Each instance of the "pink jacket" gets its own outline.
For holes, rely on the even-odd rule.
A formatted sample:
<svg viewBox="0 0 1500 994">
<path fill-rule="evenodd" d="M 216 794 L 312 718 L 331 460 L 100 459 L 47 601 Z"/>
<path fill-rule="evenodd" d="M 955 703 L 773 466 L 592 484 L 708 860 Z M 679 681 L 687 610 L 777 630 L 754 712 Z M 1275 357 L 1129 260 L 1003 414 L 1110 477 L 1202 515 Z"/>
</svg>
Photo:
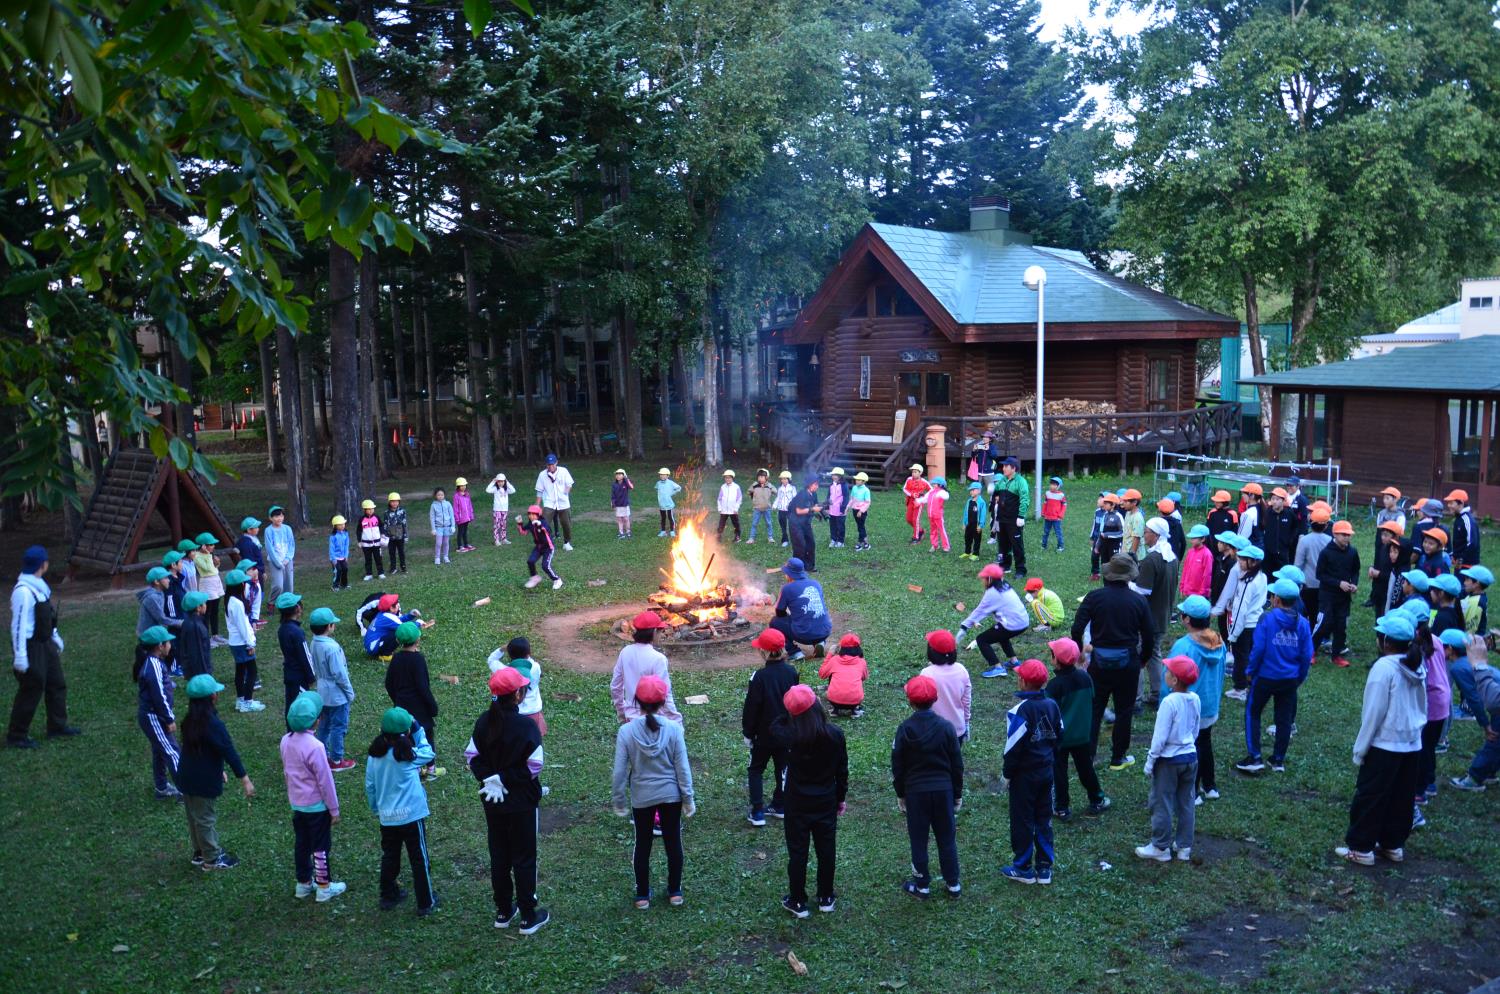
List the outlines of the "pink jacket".
<svg viewBox="0 0 1500 994">
<path fill-rule="evenodd" d="M 938 696 L 932 707 L 933 712 L 951 723 L 960 737 L 968 732 L 972 714 L 972 687 L 970 674 L 960 662 L 946 665 L 930 664 L 921 671 L 921 675 L 931 678 L 937 686 Z"/>
<path fill-rule="evenodd" d="M 863 685 L 868 676 L 868 666 L 864 657 L 836 654 L 825 659 L 819 670 L 819 677 L 828 681 L 827 698 L 830 703 L 841 706 L 856 706 L 862 704 L 865 695 Z"/>
<path fill-rule="evenodd" d="M 325 747 L 311 731 L 286 733 L 279 744 L 290 806 L 298 810 L 316 810 L 320 803 L 335 817 L 339 817 L 339 803 Z"/>
<path fill-rule="evenodd" d="M 1187 549 L 1183 554 L 1179 586 L 1179 592 L 1184 597 L 1196 594 L 1206 597 L 1210 595 L 1212 578 L 1213 560 L 1212 554 L 1206 546 Z"/>
<path fill-rule="evenodd" d="M 472 522 L 475 517 L 472 499 L 469 493 L 465 491 L 455 491 L 452 498 L 455 524 L 462 524 Z"/>
<path fill-rule="evenodd" d="M 1442 643 L 1436 638 L 1432 638 L 1433 650 L 1428 656 L 1425 663 L 1426 679 L 1427 716 L 1428 722 L 1444 720 L 1450 715 L 1452 694 L 1448 669 Z"/>
<path fill-rule="evenodd" d="M 926 502 L 927 514 L 930 520 L 942 520 L 946 501 L 949 495 L 948 491 L 944 488 L 939 487 L 931 489 L 928 493 Z"/>
</svg>

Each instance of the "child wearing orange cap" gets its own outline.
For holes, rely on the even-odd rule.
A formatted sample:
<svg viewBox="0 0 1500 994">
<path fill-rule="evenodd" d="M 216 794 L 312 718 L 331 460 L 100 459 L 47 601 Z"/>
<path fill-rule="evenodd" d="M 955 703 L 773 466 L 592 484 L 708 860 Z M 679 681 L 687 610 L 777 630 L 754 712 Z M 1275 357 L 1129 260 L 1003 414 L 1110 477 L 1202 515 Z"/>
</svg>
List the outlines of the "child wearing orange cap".
<svg viewBox="0 0 1500 994">
<path fill-rule="evenodd" d="M 1320 594 L 1320 586 L 1316 570 L 1317 562 L 1322 552 L 1333 540 L 1328 531 L 1331 514 L 1323 508 L 1319 507 L 1309 510 L 1308 532 L 1299 538 L 1293 563 L 1303 573 L 1303 614 L 1314 623 L 1318 617 Z"/>
<path fill-rule="evenodd" d="M 957 645 L 954 636 L 946 630 L 936 630 L 926 635 L 926 656 L 929 664 L 919 674 L 932 680 L 937 690 L 937 698 L 932 707 L 933 712 L 950 723 L 954 727 L 960 746 L 967 741 L 972 717 L 972 685 L 969 672 L 957 659 Z"/>
<path fill-rule="evenodd" d="M 772 734 L 773 725 L 785 715 L 784 697 L 789 690 L 801 681 L 796 668 L 787 660 L 786 636 L 775 628 L 766 628 L 750 643 L 762 656 L 763 666 L 752 675 L 742 709 L 742 734 L 750 755 L 747 769 L 749 802 L 748 822 L 755 827 L 764 826 L 767 814 L 777 818 L 784 818 L 784 778 L 787 756 Z M 769 813 L 764 802 L 763 775 L 768 762 L 773 764 L 775 777 Z"/>
<path fill-rule="evenodd" d="M 1214 492 L 1210 499 L 1211 507 L 1207 516 L 1206 523 L 1212 536 L 1227 532 L 1237 533 L 1239 524 L 1239 514 L 1230 506 L 1233 502 L 1232 495 L 1226 490 L 1221 489 Z"/>
<path fill-rule="evenodd" d="M 903 891 L 917 898 L 927 898 L 931 883 L 928 843 L 929 830 L 934 837 L 938 848 L 940 871 L 951 896 L 961 893 L 960 872 L 956 839 L 956 815 L 961 808 L 964 770 L 962 754 L 953 726 L 933 712 L 940 693 L 934 680 L 920 674 L 907 681 L 904 692 L 914 712 L 897 728 L 890 761 L 898 809 L 905 814 L 911 850 L 912 877 L 901 886 Z"/>
<path fill-rule="evenodd" d="M 1289 495 L 1285 489 L 1278 487 L 1273 489 L 1259 510 L 1260 522 L 1264 543 L 1262 547 L 1266 555 L 1264 567 L 1268 573 L 1274 573 L 1284 565 L 1293 562 L 1298 537 L 1296 514 L 1289 505 Z"/>
<path fill-rule="evenodd" d="M 1142 498 L 1140 491 L 1129 487 L 1121 496 L 1121 513 L 1124 520 L 1124 529 L 1123 550 L 1134 558 L 1140 559 L 1147 553 L 1144 544 L 1145 524 L 1145 517 L 1139 506 Z"/>
<path fill-rule="evenodd" d="M 1105 491 L 1099 497 L 1099 510 L 1096 514 L 1095 527 L 1092 534 L 1091 563 L 1091 580 L 1099 581 L 1101 564 L 1106 563 L 1119 551 L 1125 532 L 1124 518 L 1118 510 L 1119 496 Z"/>
<path fill-rule="evenodd" d="M 806 880 L 810 842 L 817 852 L 816 900 L 819 911 L 831 914 L 837 905 L 834 885 L 838 818 L 845 812 L 848 783 L 848 754 L 843 730 L 829 723 L 813 689 L 801 683 L 791 686 L 782 697 L 784 713 L 772 726 L 771 735 L 785 755 L 784 792 L 784 827 L 788 856 L 788 891 L 781 906 L 799 920 L 809 916 Z"/>
<path fill-rule="evenodd" d="M 1446 531 L 1441 527 L 1434 525 L 1421 531 L 1420 536 L 1413 536 L 1420 539 L 1419 551 L 1414 556 L 1414 568 L 1424 573 L 1430 578 L 1453 571 L 1453 560 L 1445 550 L 1448 539 Z"/>
<path fill-rule="evenodd" d="M 1480 531 L 1469 503 L 1469 496 L 1465 490 L 1455 488 L 1444 499 L 1445 508 L 1453 517 L 1451 548 L 1455 572 L 1479 563 L 1481 554 L 1481 540 Z"/>
<path fill-rule="evenodd" d="M 1368 570 L 1368 577 L 1371 581 L 1371 594 L 1363 606 L 1375 608 L 1377 617 L 1386 613 L 1391 594 L 1392 579 L 1405 569 L 1411 558 L 1411 546 L 1405 539 L 1403 526 L 1393 521 L 1387 521 L 1377 526 L 1374 558 Z"/>
<path fill-rule="evenodd" d="M 1188 861 L 1191 857 L 1195 824 L 1195 785 L 1197 766 L 1196 742 L 1199 733 L 1200 705 L 1198 697 L 1187 689 L 1198 680 L 1198 667 L 1188 656 L 1171 656 L 1163 661 L 1165 682 L 1169 692 L 1161 702 L 1144 768 L 1151 780 L 1150 797 L 1152 840 L 1134 850 L 1139 858 L 1169 863 L 1175 852 L 1177 860 Z"/>
<path fill-rule="evenodd" d="M 1252 482 L 1244 485 L 1240 490 L 1243 506 L 1239 519 L 1238 534 L 1252 545 L 1263 549 L 1264 533 L 1262 517 L 1264 488 L 1259 484 Z"/>
<path fill-rule="evenodd" d="M 1056 592 L 1046 588 L 1043 580 L 1037 576 L 1027 580 L 1025 586 L 1025 600 L 1036 623 L 1036 630 L 1040 632 L 1050 631 L 1054 627 L 1063 624 L 1066 619 L 1066 613 L 1060 597 Z"/>
<path fill-rule="evenodd" d="M 1007 735 L 1002 772 L 1009 784 L 1009 813 L 1013 862 L 1001 869 L 1002 876 L 1023 884 L 1051 884 L 1055 857 L 1052 823 L 1054 773 L 1057 745 L 1063 728 L 1061 711 L 1056 701 L 1048 698 L 1043 691 L 1049 677 L 1045 665 L 1032 658 L 1015 669 L 1020 686 L 1017 703 L 1007 712 Z"/>
<path fill-rule="evenodd" d="M 1353 525 L 1341 520 L 1332 524 L 1333 540 L 1323 550 L 1317 559 L 1316 574 L 1320 586 L 1318 629 L 1313 638 L 1314 647 L 1321 645 L 1325 637 L 1330 639 L 1334 665 L 1343 668 L 1348 667 L 1347 625 L 1353 594 L 1356 590 L 1360 573 L 1359 553 L 1352 546 Z"/>
<path fill-rule="evenodd" d="M 819 669 L 819 678 L 828 681 L 826 696 L 835 717 L 859 717 L 863 716 L 864 682 L 869 676 L 868 666 L 863 655 L 861 642 L 857 634 L 851 632 L 844 635 L 840 640 L 837 653 L 826 658 Z"/>
<path fill-rule="evenodd" d="M 1068 764 L 1071 758 L 1090 803 L 1087 813 L 1098 816 L 1111 806 L 1110 799 L 1104 795 L 1095 771 L 1090 738 L 1094 692 L 1093 682 L 1088 673 L 1076 666 L 1082 654 L 1074 639 L 1065 637 L 1048 642 L 1056 675 L 1046 685 L 1046 696 L 1058 703 L 1062 725 L 1054 758 L 1054 816 L 1063 822 L 1071 818 Z"/>
</svg>

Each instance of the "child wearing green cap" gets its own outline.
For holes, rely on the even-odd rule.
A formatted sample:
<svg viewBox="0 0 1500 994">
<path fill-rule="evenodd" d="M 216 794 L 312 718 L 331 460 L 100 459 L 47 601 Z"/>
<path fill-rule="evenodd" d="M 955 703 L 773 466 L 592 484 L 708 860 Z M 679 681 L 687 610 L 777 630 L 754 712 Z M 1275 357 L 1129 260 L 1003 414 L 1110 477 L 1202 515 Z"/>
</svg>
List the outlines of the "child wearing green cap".
<svg viewBox="0 0 1500 994">
<path fill-rule="evenodd" d="M 137 592 L 138 614 L 136 630 L 138 635 L 133 672 L 138 672 L 149 648 L 139 640 L 140 634 L 153 627 L 160 627 L 175 634 L 181 627 L 181 619 L 177 613 L 176 605 L 172 603 L 168 594 L 171 574 L 165 567 L 157 566 L 151 568 L 146 575 L 146 586 Z"/>
<path fill-rule="evenodd" d="M 246 575 L 246 584 L 245 588 L 247 608 L 251 627 L 258 631 L 267 623 L 262 618 L 263 586 L 260 580 L 261 572 L 255 561 L 248 559 L 242 559 L 233 567 Z"/>
<path fill-rule="evenodd" d="M 193 852 L 192 864 L 208 871 L 233 868 L 239 859 L 221 848 L 217 837 L 215 808 L 226 780 L 223 768 L 226 762 L 240 781 L 246 799 L 254 796 L 255 788 L 226 728 L 216 711 L 217 693 L 225 688 L 210 675 L 202 673 L 188 681 L 189 708 L 182 724 L 183 746 L 178 776 L 183 795 Z"/>
<path fill-rule="evenodd" d="M 438 713 L 438 706 L 431 689 L 429 673 L 425 657 L 419 648 L 422 630 L 416 622 L 408 621 L 396 627 L 395 638 L 399 648 L 387 666 L 385 687 L 393 704 L 406 710 L 425 729 L 425 737 L 435 757 L 435 719 Z M 424 764 L 423 776 L 429 779 L 444 775 L 447 769 L 436 766 L 435 758 Z"/>
<path fill-rule="evenodd" d="M 322 719 L 316 734 L 327 750 L 331 770 L 335 773 L 352 769 L 357 765 L 354 760 L 346 758 L 344 752 L 350 706 L 355 696 L 343 648 L 332 636 L 340 620 L 329 607 L 321 607 L 313 610 L 310 620 L 313 637 L 310 647 L 312 667 L 317 683 L 317 692 L 323 703 Z"/>
<path fill-rule="evenodd" d="M 242 571 L 232 570 L 226 576 L 226 622 L 229 648 L 235 664 L 236 711 L 243 713 L 265 710 L 265 704 L 253 699 L 258 675 L 255 632 L 249 621 L 244 589 L 247 578 Z"/>
<path fill-rule="evenodd" d="M 332 881 L 329 866 L 332 827 L 340 818 L 339 802 L 326 750 L 313 732 L 325 707 L 317 692 L 305 691 L 287 709 L 288 732 L 281 738 L 280 751 L 294 831 L 295 898 L 302 899 L 316 893 L 316 902 L 323 903 L 347 890 L 346 883 Z"/>
<path fill-rule="evenodd" d="M 211 637 L 205 619 L 207 597 L 200 591 L 190 591 L 183 596 L 182 605 L 184 615 L 178 638 L 176 660 L 185 678 L 189 680 L 200 674 L 212 674 Z"/>
<path fill-rule="evenodd" d="M 177 728 L 173 705 L 175 685 L 167 661 L 174 637 L 162 626 L 151 626 L 138 636 L 139 642 L 146 647 L 146 654 L 136 666 L 132 675 L 138 685 L 138 709 L 137 720 L 150 745 L 154 787 L 157 800 L 178 799 L 182 794 L 174 783 L 177 777 L 180 753 L 174 736 Z"/>
<path fill-rule="evenodd" d="M 366 773 L 366 799 L 381 823 L 380 908 L 391 911 L 407 897 L 406 891 L 397 885 L 403 846 L 411 863 L 418 915 L 427 916 L 437 907 L 438 899 L 433 890 L 425 834 L 425 820 L 429 813 L 427 797 L 421 782 L 420 770 L 433 762 L 436 756 L 422 726 L 402 707 L 392 707 L 382 715 L 380 733 L 369 746 Z"/>
<path fill-rule="evenodd" d="M 220 574 L 215 549 L 218 540 L 210 533 L 204 532 L 194 539 L 199 545 L 187 556 L 193 564 L 197 575 L 197 588 L 209 597 L 207 617 L 215 646 L 227 644 L 225 639 L 220 638 L 219 604 L 225 594 L 225 583 Z"/>
<path fill-rule="evenodd" d="M 177 616 L 182 617 L 186 613 L 182 606 L 183 598 L 187 592 L 182 571 L 182 563 L 185 557 L 174 549 L 167 552 L 161 560 L 162 567 L 168 571 L 169 577 L 167 593 L 177 611 Z"/>
<path fill-rule="evenodd" d="M 283 659 L 283 674 L 286 697 L 286 709 L 289 713 L 292 704 L 302 692 L 316 688 L 316 681 L 306 637 L 301 624 L 301 595 L 285 591 L 276 599 L 275 606 L 279 613 L 278 643 Z"/>
<path fill-rule="evenodd" d="M 261 623 L 261 581 L 264 574 L 264 551 L 259 536 L 262 521 L 252 516 L 248 516 L 241 521 L 242 534 L 236 543 L 235 548 L 240 560 L 236 567 L 246 572 L 252 588 L 251 609 L 251 622 L 258 627 Z"/>
<path fill-rule="evenodd" d="M 180 568 L 185 592 L 199 589 L 196 567 L 191 555 L 198 547 L 191 538 L 185 538 L 176 546 L 176 551 L 182 556 Z"/>
</svg>

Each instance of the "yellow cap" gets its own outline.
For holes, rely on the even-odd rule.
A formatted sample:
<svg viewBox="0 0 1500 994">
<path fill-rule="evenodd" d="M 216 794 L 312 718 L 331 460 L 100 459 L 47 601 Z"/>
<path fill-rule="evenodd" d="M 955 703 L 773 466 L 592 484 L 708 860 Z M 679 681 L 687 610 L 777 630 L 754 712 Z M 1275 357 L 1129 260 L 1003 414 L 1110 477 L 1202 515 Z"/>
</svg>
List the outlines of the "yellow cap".
<svg viewBox="0 0 1500 994">
<path fill-rule="evenodd" d="M 910 468 L 911 471 L 925 472 L 925 468 L 922 464 L 918 464 L 914 463 Z"/>
<path fill-rule="evenodd" d="M 398 502 L 402 500 L 400 493 L 396 492 L 390 492 L 387 496 L 387 502 Z"/>
<path fill-rule="evenodd" d="M 723 472 L 723 476 L 733 478 L 736 476 L 735 471 L 731 469 L 727 469 Z"/>
<path fill-rule="evenodd" d="M 867 482 L 869 479 L 868 473 L 861 471 L 855 475 L 854 479 L 858 482 Z"/>
<path fill-rule="evenodd" d="M 614 475 L 627 475 L 625 470 L 622 468 L 618 468 L 614 471 Z"/>
<path fill-rule="evenodd" d="M 784 480 L 791 479 L 792 475 L 790 471 L 784 470 L 779 473 L 779 478 Z"/>
<path fill-rule="evenodd" d="M 461 487 L 462 486 L 467 486 L 468 482 L 466 478 L 460 476 L 456 478 L 455 482 L 455 486 Z"/>
<path fill-rule="evenodd" d="M 366 499 L 362 501 L 361 507 L 366 510 L 372 510 L 376 507 L 374 501 L 370 499 Z"/>
<path fill-rule="evenodd" d="M 658 470 L 658 475 L 670 475 L 671 471 L 668 467 L 663 467 Z"/>
<path fill-rule="evenodd" d="M 347 521 L 345 517 L 341 515 L 335 515 L 331 520 L 331 525 L 335 526 L 342 525 L 346 525 Z"/>
<path fill-rule="evenodd" d="M 830 471 L 830 475 L 840 476 L 845 475 L 845 471 L 842 467 L 834 466 Z"/>
</svg>

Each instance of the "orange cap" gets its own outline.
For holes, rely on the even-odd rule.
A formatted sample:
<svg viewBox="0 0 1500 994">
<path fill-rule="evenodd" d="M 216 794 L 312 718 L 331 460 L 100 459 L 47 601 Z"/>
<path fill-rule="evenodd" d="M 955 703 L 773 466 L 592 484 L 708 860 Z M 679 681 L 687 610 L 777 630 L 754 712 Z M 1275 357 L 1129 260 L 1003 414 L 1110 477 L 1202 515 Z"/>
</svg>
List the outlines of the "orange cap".
<svg viewBox="0 0 1500 994">
<path fill-rule="evenodd" d="M 1392 486 L 1384 487 L 1380 492 L 1381 495 L 1389 495 L 1398 500 L 1400 499 L 1402 495 L 1400 490 Z"/>
<path fill-rule="evenodd" d="M 1213 494 L 1211 500 L 1216 503 L 1228 503 L 1232 501 L 1232 495 L 1226 490 L 1220 489 Z"/>
<path fill-rule="evenodd" d="M 1278 487 L 1272 490 L 1272 496 L 1279 497 L 1285 500 L 1289 500 L 1290 496 L 1284 488 Z"/>
<path fill-rule="evenodd" d="M 1172 501 L 1163 498 L 1156 503 L 1157 510 L 1165 515 L 1170 514 L 1177 509 L 1175 505 Z"/>
<path fill-rule="evenodd" d="M 1328 509 L 1319 507 L 1309 509 L 1309 520 L 1314 523 L 1327 523 L 1331 518 L 1331 514 Z"/>
<path fill-rule="evenodd" d="M 1396 521 L 1388 521 L 1380 524 L 1379 529 L 1390 533 L 1396 537 L 1404 537 L 1404 527 Z"/>
<path fill-rule="evenodd" d="M 1447 533 L 1443 529 L 1434 527 L 1426 530 L 1422 533 L 1424 537 L 1431 538 L 1439 542 L 1440 546 L 1446 546 L 1448 539 Z"/>
<path fill-rule="evenodd" d="M 1120 498 L 1114 494 L 1106 494 L 1100 497 L 1100 501 L 1104 504 L 1109 505 L 1116 505 L 1120 502 Z"/>
<path fill-rule="evenodd" d="M 1332 527 L 1333 534 L 1338 535 L 1351 535 L 1355 532 L 1352 524 L 1346 520 L 1341 520 L 1334 523 Z"/>
<path fill-rule="evenodd" d="M 1131 488 L 1126 490 L 1121 500 L 1133 500 L 1138 501 L 1142 499 L 1141 491 Z"/>
<path fill-rule="evenodd" d="M 1455 501 L 1460 503 L 1467 504 L 1469 500 L 1469 496 L 1465 490 L 1461 489 L 1453 489 L 1444 499 L 1445 502 L 1451 502 Z"/>
<path fill-rule="evenodd" d="M 1258 496 L 1262 496 L 1264 492 L 1263 487 L 1257 483 L 1252 482 L 1245 485 L 1239 489 L 1242 494 L 1250 494 Z"/>
</svg>

